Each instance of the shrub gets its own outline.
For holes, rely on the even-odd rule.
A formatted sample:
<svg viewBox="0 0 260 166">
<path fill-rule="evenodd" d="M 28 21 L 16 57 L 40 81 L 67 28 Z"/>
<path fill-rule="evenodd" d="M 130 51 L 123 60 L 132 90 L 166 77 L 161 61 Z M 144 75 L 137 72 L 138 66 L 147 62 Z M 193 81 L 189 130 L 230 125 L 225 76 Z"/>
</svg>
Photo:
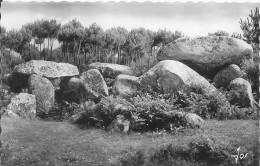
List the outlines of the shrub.
<svg viewBox="0 0 260 166">
<path fill-rule="evenodd" d="M 134 131 L 156 131 L 160 130 L 175 131 L 176 128 L 187 128 L 192 127 L 187 122 L 185 118 L 185 113 L 194 113 L 205 119 L 255 119 L 257 114 L 257 110 L 252 108 L 240 108 L 229 104 L 223 94 L 219 93 L 219 97 L 203 95 L 201 90 L 198 86 L 191 89 L 185 89 L 174 94 L 162 94 L 154 92 L 152 94 L 145 91 L 145 90 L 135 97 L 129 99 L 129 101 L 118 97 L 112 96 L 103 97 L 99 103 L 95 104 L 92 102 L 87 102 L 83 104 L 70 104 L 66 102 L 56 103 L 52 110 L 48 114 L 39 116 L 46 119 L 62 121 L 69 119 L 71 122 L 83 125 L 92 126 L 106 129 L 116 117 L 117 115 L 121 114 L 131 122 L 130 129 Z"/>
<path fill-rule="evenodd" d="M 14 93 L 10 92 L 8 88 L 4 85 L 0 84 L 0 105 L 0 110 L 1 110 L 0 115 L 4 113 L 5 112 L 1 112 L 5 110 L 3 109 L 1 109 L 2 108 L 5 108 L 11 101 L 11 100 L 15 95 Z"/>
<path fill-rule="evenodd" d="M 37 118 L 38 117 L 45 120 L 58 121 L 62 121 L 69 120 L 71 116 L 75 114 L 75 112 L 76 112 L 83 109 L 82 106 L 82 105 L 74 103 L 69 103 L 65 101 L 63 101 L 59 103 L 57 102 L 55 102 L 54 105 L 51 110 L 47 113 L 45 113 L 37 114 Z"/>
<path fill-rule="evenodd" d="M 231 108 L 231 112 L 232 112 L 230 117 L 228 118 L 231 119 L 255 119 L 255 121 L 258 117 L 258 112 L 257 108 L 250 108 L 252 107 L 246 108 L 239 108 L 238 106 L 232 105 Z"/>
<path fill-rule="evenodd" d="M 0 51 L 0 67 L 1 65 L 0 70 L 0 84 L 4 75 L 10 73 L 16 65 L 17 65 L 23 62 L 23 60 L 19 57 L 14 56 L 11 52 L 11 51 L 6 50 L 5 48 L 1 48 Z"/>
<path fill-rule="evenodd" d="M 76 114 L 78 114 L 79 118 L 74 122 L 80 124 L 85 124 L 94 126 L 98 127 L 102 127 L 106 129 L 116 117 L 119 113 L 120 114 L 124 115 L 127 119 L 131 119 L 131 112 L 133 108 L 132 104 L 123 99 L 116 97 L 112 96 L 109 96 L 102 98 L 100 102 L 97 104 L 90 107 L 84 107 L 84 111 L 80 111 Z M 122 108 L 124 107 L 125 109 Z"/>
<path fill-rule="evenodd" d="M 170 129 L 170 126 L 171 122 L 175 119 L 170 119 L 171 115 L 166 114 L 173 110 L 173 105 L 169 105 L 162 97 L 154 98 L 150 95 L 149 94 L 145 94 L 141 96 L 139 95 L 137 96 L 132 98 L 131 101 L 135 107 L 137 111 L 133 112 L 135 118 L 133 122 L 132 123 L 132 129 L 135 131 L 147 131 L 151 130 L 153 131 L 159 129 Z"/>
</svg>

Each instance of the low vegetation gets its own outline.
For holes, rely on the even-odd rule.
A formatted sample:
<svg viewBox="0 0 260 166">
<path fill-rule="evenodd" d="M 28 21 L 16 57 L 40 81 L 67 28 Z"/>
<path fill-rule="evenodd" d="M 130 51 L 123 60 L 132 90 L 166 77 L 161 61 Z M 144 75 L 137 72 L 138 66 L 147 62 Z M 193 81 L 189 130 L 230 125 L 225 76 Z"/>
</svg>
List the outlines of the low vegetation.
<svg viewBox="0 0 260 166">
<path fill-rule="evenodd" d="M 169 165 L 211 165 L 236 165 L 251 166 L 258 165 L 258 129 L 258 122 L 255 120 L 228 120 L 224 121 L 210 120 L 206 120 L 205 126 L 200 129 L 184 129 L 172 134 L 167 133 L 162 130 L 157 132 L 147 132 L 142 134 L 137 132 L 129 134 L 122 134 L 106 132 L 102 130 L 88 127 L 83 129 L 67 122 L 39 121 L 29 121 L 13 119 L 3 116 L 1 124 L 3 129 L 2 136 L 3 146 L 0 151 L 1 155 L 1 164 L 7 166 L 51 166 L 58 165 L 79 166 L 84 165 L 99 166 L 103 165 L 120 166 L 118 165 L 133 166 L 142 165 L 151 166 L 160 165 L 164 166 Z M 241 147 L 240 153 L 248 153 L 247 157 L 243 160 L 238 160 L 238 164 L 235 163 L 235 159 L 230 155 L 236 155 L 238 147 Z"/>
<path fill-rule="evenodd" d="M 56 103 L 52 110 L 48 114 L 39 117 L 42 118 L 40 119 L 58 121 L 68 121 L 83 126 L 89 126 L 106 129 L 116 117 L 118 114 L 122 115 L 131 122 L 131 131 L 140 132 L 156 131 L 162 129 L 172 133 L 179 128 L 192 128 L 195 126 L 190 126 L 185 120 L 182 115 L 188 113 L 194 113 L 205 119 L 229 120 L 240 119 L 257 119 L 257 108 L 241 108 L 235 105 L 229 105 L 226 101 L 219 98 L 206 96 L 200 93 L 199 89 L 195 89 L 192 91 L 180 91 L 174 94 L 162 94 L 153 92 L 153 94 L 146 92 L 142 92 L 135 97 L 133 97 L 128 100 L 111 95 L 107 97 L 103 97 L 100 102 L 96 104 L 90 101 L 81 104 L 71 103 L 64 101 L 60 103 Z"/>
</svg>

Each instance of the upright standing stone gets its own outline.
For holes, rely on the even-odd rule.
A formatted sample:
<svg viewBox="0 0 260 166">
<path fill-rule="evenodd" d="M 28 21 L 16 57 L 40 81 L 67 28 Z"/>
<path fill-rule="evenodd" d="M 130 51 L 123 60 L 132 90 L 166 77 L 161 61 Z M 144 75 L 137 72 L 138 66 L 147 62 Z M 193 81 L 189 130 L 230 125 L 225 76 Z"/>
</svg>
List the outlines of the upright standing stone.
<svg viewBox="0 0 260 166">
<path fill-rule="evenodd" d="M 48 79 L 35 74 L 34 74 L 32 75 L 31 75 L 28 81 L 28 92 L 35 95 L 36 96 L 37 114 L 46 113 L 53 107 L 55 100 L 55 91 L 54 87 L 50 81 Z"/>
<path fill-rule="evenodd" d="M 81 74 L 80 78 L 86 86 L 90 88 L 93 91 L 100 95 L 108 96 L 108 88 L 104 79 L 100 72 L 96 69 L 91 69 L 87 71 L 86 71 Z"/>
<path fill-rule="evenodd" d="M 250 83 L 242 78 L 237 78 L 230 82 L 230 83 L 228 87 L 229 91 L 227 95 L 229 100 L 230 100 L 230 103 L 235 104 L 237 104 L 242 107 L 253 107 L 254 105 L 254 100 Z"/>
</svg>

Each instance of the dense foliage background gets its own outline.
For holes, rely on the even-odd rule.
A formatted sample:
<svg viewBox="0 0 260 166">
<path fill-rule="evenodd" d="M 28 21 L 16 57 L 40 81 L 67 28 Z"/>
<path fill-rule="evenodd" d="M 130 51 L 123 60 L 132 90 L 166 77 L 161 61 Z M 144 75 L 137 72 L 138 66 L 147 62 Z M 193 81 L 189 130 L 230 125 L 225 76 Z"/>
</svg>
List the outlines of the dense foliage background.
<svg viewBox="0 0 260 166">
<path fill-rule="evenodd" d="M 58 62 L 66 62 L 76 65 L 82 71 L 89 64 L 93 62 L 101 62 L 122 64 L 127 65 L 132 67 L 138 76 L 142 74 L 157 63 L 157 52 L 161 46 L 171 42 L 185 35 L 180 31 L 159 30 L 155 32 L 141 27 L 129 31 L 125 28 L 119 26 L 104 30 L 102 27 L 95 23 L 85 28 L 76 18 L 62 25 L 55 19 L 43 19 L 27 23 L 18 30 L 13 29 L 7 31 L 4 27 L 0 27 L 1 31 L 0 36 L 0 62 L 1 66 L 0 73 L 0 81 L 4 74 L 8 73 L 18 64 L 26 61 L 43 59 Z M 256 94 L 258 87 L 258 69 L 259 57 L 258 53 L 259 47 L 259 21 L 260 17 L 258 7 L 251 12 L 246 20 L 240 20 L 241 29 L 243 30 L 243 34 L 232 33 L 232 35 L 222 30 L 207 35 L 212 36 L 212 35 L 223 36 L 230 36 L 241 39 L 253 46 L 255 56 L 253 61 L 245 61 L 241 67 L 247 73 L 247 78 L 252 84 L 253 90 Z M 54 41 L 59 41 L 59 46 L 54 48 Z"/>
</svg>

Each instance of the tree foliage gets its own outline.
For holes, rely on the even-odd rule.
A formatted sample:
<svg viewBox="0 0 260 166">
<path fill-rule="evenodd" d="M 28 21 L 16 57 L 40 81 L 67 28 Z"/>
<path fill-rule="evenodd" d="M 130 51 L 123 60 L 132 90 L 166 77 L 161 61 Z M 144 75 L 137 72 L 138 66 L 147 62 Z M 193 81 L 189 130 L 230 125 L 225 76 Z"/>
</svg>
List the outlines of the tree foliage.
<svg viewBox="0 0 260 166">
<path fill-rule="evenodd" d="M 253 10 L 251 10 L 251 14 L 250 12 L 249 17 L 245 20 L 240 19 L 240 26 L 243 31 L 243 39 L 248 43 L 252 45 L 255 51 L 258 50 L 259 50 L 259 37 L 260 33 L 259 24 L 260 18 L 259 9 L 257 6 L 256 8 L 253 12 Z"/>
<path fill-rule="evenodd" d="M 229 36 L 229 33 L 225 31 L 221 30 L 219 30 L 213 33 L 208 33 L 208 36 Z"/>
<path fill-rule="evenodd" d="M 158 30 L 157 32 L 146 29 L 142 27 L 129 30 L 121 26 L 109 28 L 110 29 L 105 30 L 99 25 L 97 23 L 93 23 L 86 27 L 84 27 L 78 19 L 73 19 L 62 25 L 55 19 L 42 19 L 27 23 L 18 30 L 12 30 L 6 31 L 5 27 L 1 27 L 1 44 L 5 47 L 17 52 L 21 54 L 22 58 L 26 61 L 34 59 L 52 60 L 54 61 L 71 63 L 80 67 L 93 62 L 100 62 L 115 63 L 129 65 L 136 62 L 142 65 L 145 59 L 151 59 L 154 61 L 156 60 L 156 52 L 161 46 L 173 41 L 178 38 L 183 36 L 182 31 L 177 31 L 173 32 L 165 30 Z M 60 45 L 53 51 L 54 41 L 58 41 Z M 151 66 L 152 64 L 149 60 L 146 66 Z"/>
</svg>

